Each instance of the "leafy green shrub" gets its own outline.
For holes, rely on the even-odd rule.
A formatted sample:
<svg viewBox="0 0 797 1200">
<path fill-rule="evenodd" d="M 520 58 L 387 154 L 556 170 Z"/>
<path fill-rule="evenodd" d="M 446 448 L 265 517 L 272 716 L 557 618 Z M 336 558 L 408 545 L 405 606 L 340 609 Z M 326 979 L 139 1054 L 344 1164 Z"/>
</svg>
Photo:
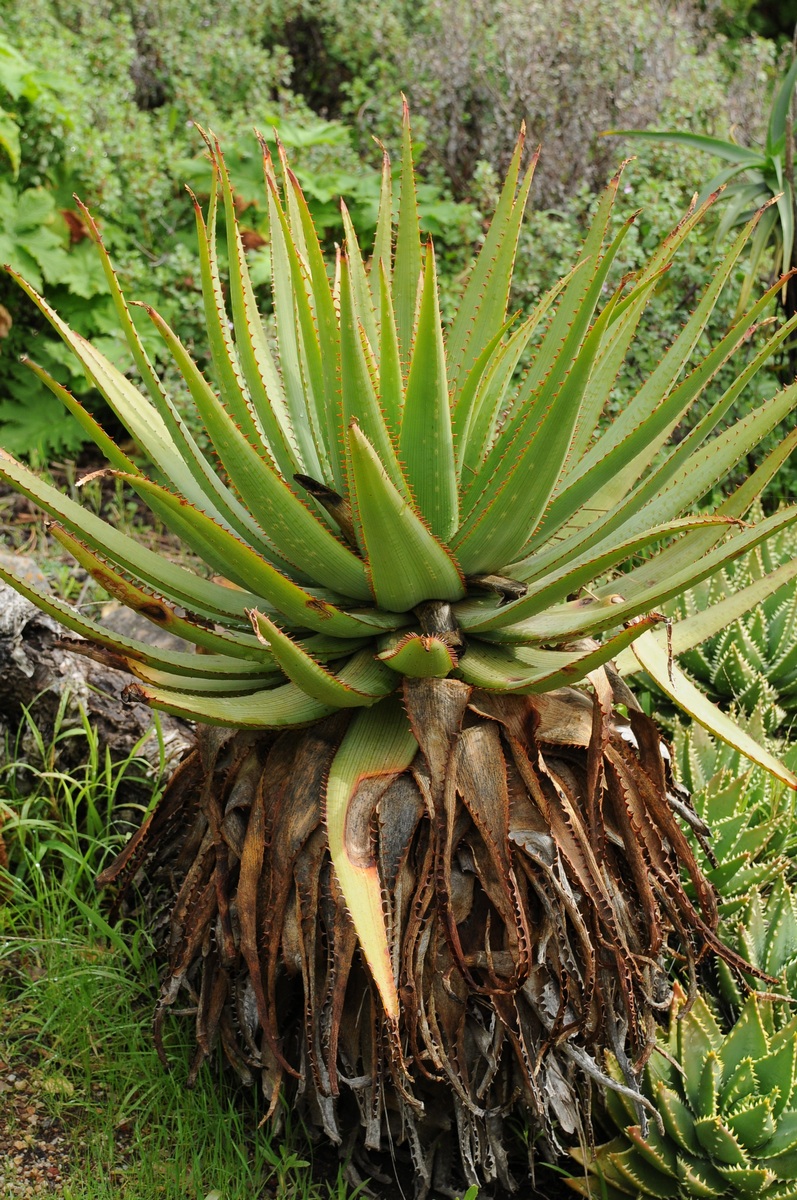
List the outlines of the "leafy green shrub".
<svg viewBox="0 0 797 1200">
<path fill-rule="evenodd" d="M 648 1 L 616 0 L 610 6 L 598 0 L 572 0 L 552 6 L 543 0 L 429 0 L 425 21 L 410 40 L 411 92 L 414 108 L 426 119 L 428 139 L 457 188 L 466 188 L 480 159 L 501 167 L 511 153 L 515 128 L 525 118 L 531 139 L 544 145 L 537 185 L 543 206 L 560 205 L 581 186 L 594 190 L 616 164 L 617 150 L 597 137 L 600 131 L 619 124 L 640 128 L 683 110 L 695 130 L 708 130 L 725 115 L 728 72 L 718 55 L 704 44 L 693 5 L 663 6 Z"/>
<path fill-rule="evenodd" d="M 79 317 L 81 327 L 91 333 L 102 333 L 102 325 L 95 319 L 108 290 L 98 265 L 79 243 L 80 223 L 73 206 L 59 210 L 58 193 L 41 187 L 41 172 L 47 169 L 53 141 L 63 144 L 70 136 L 73 124 L 65 102 L 72 89 L 67 76 L 38 68 L 4 39 L 0 39 L 0 148 L 6 155 L 0 166 L 0 259 L 50 285 Z M 82 439 L 73 423 L 35 377 L 21 367 L 17 359 L 23 350 L 30 351 L 35 343 L 41 364 L 80 391 L 88 390 L 84 376 L 71 370 L 57 340 L 37 337 L 40 323 L 30 317 L 30 307 L 20 303 L 5 279 L 0 284 L 0 299 L 5 315 L 0 360 L 0 422 L 5 426 L 4 439 L 10 450 L 19 452 L 39 443 L 74 450 Z"/>
<path fill-rule="evenodd" d="M 247 53 L 251 19 L 233 36 L 233 23 L 241 17 L 241 6 L 225 9 L 229 27 L 212 29 L 203 22 L 222 13 L 189 2 L 126 7 L 105 2 L 55 5 L 49 0 L 32 0 L 31 4 L 7 3 L 9 34 L 0 47 L 0 105 L 14 126 L 19 155 L 0 164 L 0 257 L 33 278 L 44 279 L 51 295 L 81 334 L 101 341 L 105 353 L 124 371 L 132 364 L 112 317 L 112 305 L 99 259 L 86 236 L 86 226 L 71 195 L 76 191 L 98 217 L 123 278 L 147 299 L 155 287 L 166 312 L 184 321 L 189 341 L 202 340 L 201 304 L 197 283 L 199 266 L 193 242 L 193 210 L 179 177 L 168 173 L 169 163 L 193 153 L 198 139 L 190 117 L 211 120 L 218 126 L 231 117 L 255 120 L 255 109 L 273 95 L 282 78 L 283 64 L 265 51 Z M 14 454 L 74 452 L 86 438 L 81 429 L 18 358 L 24 352 L 90 405 L 100 401 L 83 374 L 35 311 L 4 278 L 0 286 L 7 336 L 0 344 L 0 423 L 3 445 Z M 165 93 L 157 106 L 145 80 L 154 55 L 161 67 Z M 145 318 L 139 322 L 149 352 L 162 369 L 162 351 Z M 246 81 L 248 106 L 242 113 L 241 81 Z M 66 64 L 57 72 L 45 69 L 52 63 Z"/>
<path fill-rule="evenodd" d="M 264 27 L 264 44 L 273 50 L 283 48 L 290 57 L 290 83 L 318 115 L 346 119 L 362 130 L 364 147 L 369 144 L 376 128 L 390 140 L 395 126 L 395 96 L 412 81 L 408 73 L 408 42 L 413 31 L 422 28 L 427 18 L 427 2 L 411 3 L 407 0 L 379 0 L 378 4 L 364 5 L 357 0 L 269 0 Z"/>
<path fill-rule="evenodd" d="M 231 172 L 242 212 L 241 223 L 256 287 L 268 280 L 267 209 L 262 160 L 250 131 L 258 125 L 275 146 L 274 128 L 289 148 L 318 226 L 330 245 L 343 234 L 338 197 L 344 195 L 363 246 L 373 239 L 380 188 L 380 154 L 371 142 L 368 165 L 363 167 L 349 126 L 317 118 L 284 87 L 291 63 L 286 50 L 265 47 L 267 11 L 253 0 L 199 5 L 195 0 L 154 0 L 123 5 L 105 0 L 54 5 L 53 0 L 6 3 L 15 44 L 0 38 L 0 259 L 42 285 L 75 329 L 93 341 L 124 372 L 133 364 L 112 318 L 112 304 L 98 258 L 85 235 L 87 226 L 71 195 L 76 191 L 96 215 L 123 281 L 145 301 L 157 300 L 165 318 L 180 324 L 190 348 L 205 343 L 192 205 L 183 188 L 185 179 L 205 195 L 210 180 L 194 121 L 206 124 L 228 139 Z M 28 302 L 3 277 L 0 292 L 0 440 L 11 453 L 74 453 L 85 439 L 82 430 L 19 359 L 24 352 L 89 405 L 101 403 L 84 375 Z M 444 270 L 459 271 L 478 232 L 472 207 L 452 203 L 436 185 L 419 188 L 422 227 L 437 238 Z M 148 321 L 133 314 L 158 371 L 168 374 L 168 360 Z M 56 73 L 45 68 L 52 61 L 69 64 Z M 281 29 L 277 13 L 271 32 Z"/>
</svg>

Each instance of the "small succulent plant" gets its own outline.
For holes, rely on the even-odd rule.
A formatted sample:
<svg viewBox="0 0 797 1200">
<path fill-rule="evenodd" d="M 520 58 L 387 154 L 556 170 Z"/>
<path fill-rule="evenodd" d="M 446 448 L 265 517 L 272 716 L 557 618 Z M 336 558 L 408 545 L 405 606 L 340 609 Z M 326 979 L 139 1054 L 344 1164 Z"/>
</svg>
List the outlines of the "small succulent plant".
<svg viewBox="0 0 797 1200">
<path fill-rule="evenodd" d="M 785 784 L 726 744 L 716 741 L 697 723 L 677 727 L 672 747 L 675 775 L 690 794 L 690 801 L 700 822 L 711 831 L 710 838 L 700 837 L 705 874 L 716 890 L 721 917 L 725 921 L 744 907 L 755 889 L 766 887 L 791 870 L 788 852 L 794 837 L 795 795 Z M 748 734 L 766 744 L 768 740 L 765 731 L 771 722 L 771 711 L 760 703 L 747 721 L 741 721 Z M 783 757 L 791 764 L 789 753 Z"/>
<path fill-rule="evenodd" d="M 755 889 L 749 898 L 734 927 L 731 922 L 726 922 L 723 932 L 726 941 L 748 962 L 762 971 L 781 980 L 782 991 L 788 997 L 797 999 L 797 894 L 781 875 L 766 896 L 760 889 Z M 766 986 L 762 980 L 751 975 L 745 975 L 745 981 L 718 961 L 716 966 L 719 989 L 724 999 L 741 1007 L 750 987 L 760 990 Z"/>
<path fill-rule="evenodd" d="M 704 998 L 698 997 L 688 1011 L 680 989 L 674 999 L 665 1053 L 655 1053 L 645 1069 L 644 1092 L 652 1101 L 661 1121 L 645 1127 L 631 1101 L 613 1092 L 607 1098 L 609 1116 L 621 1131 L 618 1137 L 593 1152 L 573 1151 L 586 1170 L 585 1176 L 566 1181 L 579 1195 L 610 1200 L 661 1198 L 684 1200 L 701 1197 L 731 1200 L 757 1196 L 758 1200 L 797 1200 L 797 1014 L 779 1027 L 774 1004 L 751 994 L 729 1033 L 724 1033 Z"/>
<path fill-rule="evenodd" d="M 688 647 L 678 655 L 681 666 L 712 696 L 721 701 L 733 700 L 744 712 L 751 713 L 759 705 L 766 706 L 767 732 L 772 732 L 797 713 L 797 536 L 790 528 L 713 577 L 676 597 L 667 608 L 668 615 L 678 623 L 678 640 L 686 642 L 690 623 L 696 625 L 699 615 L 712 609 L 716 631 L 698 645 Z M 725 610 L 738 603 L 737 596 L 773 572 L 779 572 L 784 582 L 741 616 L 724 621 Z"/>
</svg>

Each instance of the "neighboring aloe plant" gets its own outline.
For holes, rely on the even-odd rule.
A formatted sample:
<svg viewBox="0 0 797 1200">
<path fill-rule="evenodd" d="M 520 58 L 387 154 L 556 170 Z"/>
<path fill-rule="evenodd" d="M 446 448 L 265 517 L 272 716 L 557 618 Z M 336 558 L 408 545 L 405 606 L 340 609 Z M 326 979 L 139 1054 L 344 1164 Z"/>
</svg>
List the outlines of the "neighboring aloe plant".
<svg viewBox="0 0 797 1200">
<path fill-rule="evenodd" d="M 644 671 L 653 682 L 652 696 L 663 695 L 701 722 L 700 707 L 704 688 L 725 702 L 732 699 L 749 715 L 758 709 L 768 734 L 787 724 L 790 707 L 795 705 L 795 636 L 797 628 L 797 541 L 792 530 L 784 527 L 769 541 L 730 565 L 662 605 L 667 627 L 650 632 L 649 669 L 643 662 L 636 646 L 620 652 L 616 661 L 618 671 L 627 678 Z M 754 505 L 750 515 L 761 517 L 761 508 Z M 668 670 L 661 669 L 666 656 Z M 696 688 L 690 673 L 702 687 Z"/>
<path fill-rule="evenodd" d="M 585 1178 L 566 1181 L 574 1192 L 601 1200 L 661 1198 L 683 1200 L 712 1197 L 716 1200 L 742 1200 L 745 1196 L 765 1200 L 797 1200 L 797 1014 L 781 1024 L 772 1003 L 750 995 L 733 1027 L 725 1034 L 704 999 L 699 996 L 687 1012 L 682 993 L 676 993 L 664 1055 L 655 1052 L 645 1070 L 644 1093 L 653 1101 L 656 1117 L 646 1128 L 640 1123 L 638 1110 L 622 1095 L 609 1093 L 608 1112 L 621 1132 L 617 1138 L 592 1152 L 573 1151 L 587 1171 Z M 623 1077 L 614 1063 L 613 1075 Z"/>
<path fill-rule="evenodd" d="M 766 707 L 766 729 L 770 734 L 797 714 L 797 535 L 789 528 L 712 578 L 685 592 L 666 607 L 669 617 L 685 624 L 678 634 L 679 645 L 689 629 L 689 617 L 699 626 L 701 613 L 711 609 L 714 632 L 698 644 L 679 653 L 679 663 L 710 694 L 721 701 L 732 701 L 749 714 L 762 702 Z M 776 579 L 783 580 L 778 589 L 756 600 L 754 607 L 734 620 L 731 610 L 739 607 L 739 594 L 768 576 L 767 590 Z"/>
<path fill-rule="evenodd" d="M 759 970 L 779 980 L 778 990 L 797 1003 L 797 895 L 782 876 L 774 884 L 767 895 L 757 888 L 753 891 L 736 922 L 726 921 L 723 925 L 723 932 L 726 939 L 748 962 Z M 760 977 L 745 972 L 743 980 L 724 963 L 718 960 L 716 964 L 720 994 L 727 1001 L 741 1008 L 751 987 L 761 991 L 764 986 Z"/>
<path fill-rule="evenodd" d="M 218 395 L 172 330 L 150 309 L 203 423 L 212 452 L 203 453 L 148 360 L 93 223 L 119 319 L 145 387 L 143 393 L 20 280 L 140 446 L 151 473 L 113 442 L 61 385 L 33 367 L 96 440 L 112 469 L 210 569 L 193 571 L 146 549 L 1 454 L 0 477 L 50 513 L 53 533 L 110 593 L 202 652 L 162 651 L 112 632 L 1 568 L 13 585 L 86 640 L 73 645 L 137 676 L 132 696 L 212 727 L 103 882 L 126 886 L 146 872 L 172 895 L 168 958 L 155 1032 L 183 990 L 196 1010 L 196 1071 L 217 1042 L 243 1079 L 259 1078 L 273 1113 L 285 1082 L 311 1122 L 340 1142 L 354 1118 L 369 1149 L 404 1147 L 425 1190 L 450 1166 L 453 1138 L 466 1181 L 511 1180 L 500 1118 L 518 1105 L 550 1147 L 580 1126 L 579 1079 L 598 1078 L 607 1043 L 622 1062 L 649 1052 L 667 987 L 664 965 L 673 950 L 693 964 L 709 948 L 738 961 L 716 938 L 717 904 L 675 813 L 659 733 L 609 664 L 624 649 L 718 735 L 795 787 L 794 775 L 678 674 L 653 634 L 660 606 L 797 520 L 797 507 L 743 526 L 744 515 L 797 443 L 790 432 L 714 514 L 692 515 L 692 506 L 796 407 L 796 384 L 714 437 L 748 383 L 797 322 L 783 324 L 677 446 L 669 436 L 778 294 L 777 283 L 691 367 L 707 320 L 761 214 L 748 221 L 676 339 L 622 413 L 607 427 L 599 422 L 653 289 L 705 210 L 691 209 L 639 273 L 604 291 L 628 225 L 610 226 L 618 175 L 601 198 L 576 266 L 521 324 L 505 317 L 515 251 L 531 181 L 520 140 L 492 223 L 449 328 L 440 322 L 434 249 L 419 236 L 409 124 L 405 116 L 397 228 L 387 159 L 373 256 L 365 262 L 344 208 L 345 244 L 329 274 L 299 185 L 283 158 L 281 183 L 267 150 L 263 159 L 271 225 L 275 345 L 255 308 L 231 185 L 217 143 L 207 140 L 215 178 L 207 219 L 196 206 L 206 317 Z M 215 228 L 222 217 L 228 234 L 229 291 L 219 277 Z"/>
<path fill-rule="evenodd" d="M 700 150 L 727 163 L 704 188 L 703 197 L 720 190 L 726 207 L 719 224 L 716 235 L 718 243 L 731 230 L 746 223 L 752 214 L 770 201 L 775 201 L 767 210 L 752 239 L 748 265 L 738 304 L 738 313 L 745 306 L 761 270 L 763 260 L 768 251 L 773 251 L 772 271 L 776 274 L 790 270 L 795 264 L 795 214 L 794 147 L 790 116 L 790 108 L 797 75 L 797 57 L 776 90 L 770 114 L 765 145 L 747 148 L 735 142 L 679 130 L 656 131 L 624 130 L 607 131 L 607 135 L 686 146 Z M 784 284 L 783 295 L 788 315 L 794 312 L 793 288 Z"/>
<path fill-rule="evenodd" d="M 723 929 L 734 929 L 736 924 L 728 919 L 747 903 L 754 889 L 766 887 L 792 870 L 790 860 L 795 840 L 795 793 L 782 782 L 763 769 L 750 763 L 729 745 L 715 742 L 699 724 L 677 727 L 673 745 L 675 776 L 690 794 L 690 801 L 709 836 L 701 838 L 703 853 L 699 860 L 706 876 L 716 890 Z M 770 744 L 765 731 L 771 719 L 763 707 L 759 706 L 744 725 L 748 734 L 763 745 Z M 784 756 L 787 764 L 794 766 L 794 751 Z"/>
</svg>

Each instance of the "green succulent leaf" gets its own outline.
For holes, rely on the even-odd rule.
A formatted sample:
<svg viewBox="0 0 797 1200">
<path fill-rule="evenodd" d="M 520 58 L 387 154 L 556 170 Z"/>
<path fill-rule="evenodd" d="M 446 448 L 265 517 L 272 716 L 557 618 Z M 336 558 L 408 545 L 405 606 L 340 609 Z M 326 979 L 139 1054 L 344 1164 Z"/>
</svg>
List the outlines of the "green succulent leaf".
<svg viewBox="0 0 797 1200">
<path fill-rule="evenodd" d="M 750 1150 L 755 1151 L 770 1141 L 776 1130 L 776 1124 L 772 1109 L 772 1103 L 768 1097 L 763 1097 L 748 1106 L 726 1116 L 727 1126 L 739 1142 Z"/>
<path fill-rule="evenodd" d="M 150 643 L 121 635 L 83 615 L 63 601 L 28 582 L 16 573 L 0 566 L 0 579 L 7 583 L 67 629 L 78 635 L 92 645 L 108 651 L 129 670 L 134 671 L 134 663 L 142 663 L 153 668 L 164 667 L 187 676 L 255 674 L 259 672 L 269 673 L 273 667 L 273 658 L 261 647 L 251 644 L 240 635 L 224 634 L 207 630 L 209 637 L 213 639 L 213 650 L 202 655 L 153 647 Z M 158 612 L 166 608 L 161 601 Z"/>
<path fill-rule="evenodd" d="M 379 652 L 379 659 L 400 675 L 415 678 L 445 678 L 457 665 L 457 657 L 449 646 L 441 639 L 411 633 L 398 635 L 389 639 L 390 643 Z"/>
<path fill-rule="evenodd" d="M 744 1148 L 719 1116 L 705 1118 L 700 1118 L 695 1121 L 695 1130 L 698 1140 L 705 1151 L 720 1164 L 743 1167 L 748 1167 L 750 1163 Z"/>
<path fill-rule="evenodd" d="M 384 470 L 388 473 L 393 485 L 408 499 L 409 491 L 377 393 L 372 352 L 367 340 L 350 275 L 348 260 L 342 258 L 340 270 L 341 372 L 342 419 L 346 428 L 355 420 L 374 448 Z"/>
<path fill-rule="evenodd" d="M 349 548 L 341 544 L 330 531 L 309 509 L 268 461 L 249 442 L 220 404 L 212 390 L 174 334 L 154 311 L 149 311 L 184 374 L 193 398 L 204 420 L 223 465 L 234 479 L 240 496 L 260 525 L 268 528 L 270 540 L 276 548 L 279 561 L 291 575 L 296 561 L 300 561 L 319 583 L 332 582 L 348 594 L 364 600 L 370 597 L 363 566 Z"/>
<path fill-rule="evenodd" d="M 340 637 L 358 637 L 377 628 L 395 628 L 397 622 L 385 614 L 367 612 L 358 616 L 347 613 L 321 596 L 306 591 L 282 574 L 243 543 L 225 531 L 209 518 L 160 486 L 149 481 L 136 480 L 137 488 L 144 496 L 157 498 L 159 504 L 170 513 L 173 526 L 180 528 L 186 542 L 207 561 L 213 562 L 214 558 L 227 565 L 228 573 L 237 575 L 243 587 L 262 597 L 293 624 Z"/>
<path fill-rule="evenodd" d="M 648 632 L 634 643 L 633 651 L 642 668 L 656 681 L 657 685 L 685 711 L 712 733 L 766 769 L 793 789 L 797 789 L 797 777 L 782 763 L 741 729 L 738 725 L 712 703 L 668 658 L 667 653 Z"/>
<path fill-rule="evenodd" d="M 722 1065 L 715 1052 L 709 1052 L 704 1059 L 697 1096 L 696 1111 L 701 1118 L 712 1118 L 716 1115 L 719 1085 L 722 1077 Z"/>
<path fill-rule="evenodd" d="M 422 255 L 413 163 L 409 108 L 405 100 L 403 114 L 401 170 L 398 223 L 396 235 L 395 256 L 393 273 L 396 319 L 402 362 L 408 365 L 414 331 L 418 288 L 422 265 Z"/>
<path fill-rule="evenodd" d="M 306 726 L 332 714 L 336 709 L 311 698 L 291 682 L 277 687 L 259 691 L 251 695 L 234 697 L 200 697 L 188 692 L 174 691 L 153 685 L 136 685 L 129 690 L 133 697 L 149 704 L 154 708 L 183 718 L 225 727 L 263 729 Z M 352 681 L 356 687 L 360 679 L 354 674 Z"/>
<path fill-rule="evenodd" d="M 250 398 L 272 457 L 283 475 L 290 475 L 300 469 L 292 431 L 292 422 L 282 381 L 266 338 L 258 311 L 236 217 L 234 197 L 226 165 L 216 146 L 216 156 L 223 197 L 228 245 L 232 252 L 230 256 L 230 293 L 238 356 Z M 277 247 L 284 250 L 284 243 L 278 235 Z"/>
<path fill-rule="evenodd" d="M 180 603 L 196 614 L 230 625 L 243 625 L 246 621 L 245 609 L 256 605 L 258 597 L 251 593 L 230 589 L 174 564 L 164 557 L 142 545 L 135 539 L 118 531 L 91 512 L 41 480 L 31 471 L 0 450 L 0 478 L 37 503 L 42 509 L 63 522 L 67 529 L 85 539 L 87 543 L 134 576 L 172 600 Z"/>
<path fill-rule="evenodd" d="M 464 383 L 484 346 L 491 342 L 505 318 L 518 239 L 539 151 L 533 156 L 516 195 L 525 142 L 525 129 L 522 128 L 489 229 L 448 332 L 447 344 L 454 404 L 458 406 Z"/>
<path fill-rule="evenodd" d="M 459 525 L 458 496 L 445 356 L 438 300 L 438 289 L 433 247 L 428 243 L 419 306 L 417 328 L 407 382 L 401 425 L 400 455 L 405 467 L 407 478 L 418 506 L 434 535 L 443 541 L 449 540 Z"/>
<path fill-rule="evenodd" d="M 365 674 L 358 689 L 344 682 L 314 659 L 300 643 L 293 640 L 264 614 L 255 610 L 250 614 L 256 635 L 272 654 L 277 664 L 288 677 L 309 696 L 323 704 L 338 708 L 369 706 L 396 689 L 397 682 L 390 672 L 378 662 L 367 649 L 352 658 L 349 665 L 361 664 Z M 370 679 L 366 672 L 370 666 Z"/>
<path fill-rule="evenodd" d="M 656 1092 L 658 1108 L 667 1133 L 679 1148 L 691 1155 L 699 1154 L 699 1145 L 694 1130 L 694 1116 L 681 1097 L 672 1089 L 660 1084 Z"/>
<path fill-rule="evenodd" d="M 398 995 L 386 936 L 381 886 L 370 846 L 370 819 L 377 795 L 366 812 L 354 810 L 362 785 L 370 780 L 381 780 L 386 784 L 410 764 L 419 748 L 399 700 L 389 699 L 355 715 L 333 760 L 326 788 L 325 817 L 332 863 L 351 917 L 357 931 L 362 951 L 380 994 L 387 1016 L 395 1021 L 398 1015 Z"/>
<path fill-rule="evenodd" d="M 355 422 L 348 431 L 355 514 L 360 526 L 374 596 L 381 607 L 393 612 L 405 612 L 431 597 L 452 601 L 465 595 L 462 577 L 453 556 L 431 533 L 422 519 L 391 481 L 374 448 L 359 426 Z"/>
</svg>

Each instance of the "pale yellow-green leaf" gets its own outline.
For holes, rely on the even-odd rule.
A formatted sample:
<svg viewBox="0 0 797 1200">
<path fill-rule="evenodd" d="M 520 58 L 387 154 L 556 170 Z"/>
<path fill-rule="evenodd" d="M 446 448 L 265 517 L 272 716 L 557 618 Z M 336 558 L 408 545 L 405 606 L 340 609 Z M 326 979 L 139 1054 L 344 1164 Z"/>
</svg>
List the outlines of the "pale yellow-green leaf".
<svg viewBox="0 0 797 1200">
<path fill-rule="evenodd" d="M 347 820 L 352 800 L 360 783 L 368 778 L 392 776 L 406 769 L 412 761 L 418 748 L 406 715 L 398 699 L 389 698 L 371 708 L 357 712 L 332 762 L 326 791 L 325 816 L 330 854 L 342 894 L 357 932 L 362 952 L 380 995 L 387 1016 L 394 1021 L 398 1018 L 399 1000 L 388 945 L 380 882 L 375 862 L 354 861 L 347 843 Z"/>
<path fill-rule="evenodd" d="M 631 648 L 639 664 L 665 693 L 685 712 L 714 735 L 734 748 L 797 791 L 797 777 L 780 761 L 751 737 L 706 697 L 668 657 L 666 648 L 648 631 L 633 643 Z"/>
</svg>

